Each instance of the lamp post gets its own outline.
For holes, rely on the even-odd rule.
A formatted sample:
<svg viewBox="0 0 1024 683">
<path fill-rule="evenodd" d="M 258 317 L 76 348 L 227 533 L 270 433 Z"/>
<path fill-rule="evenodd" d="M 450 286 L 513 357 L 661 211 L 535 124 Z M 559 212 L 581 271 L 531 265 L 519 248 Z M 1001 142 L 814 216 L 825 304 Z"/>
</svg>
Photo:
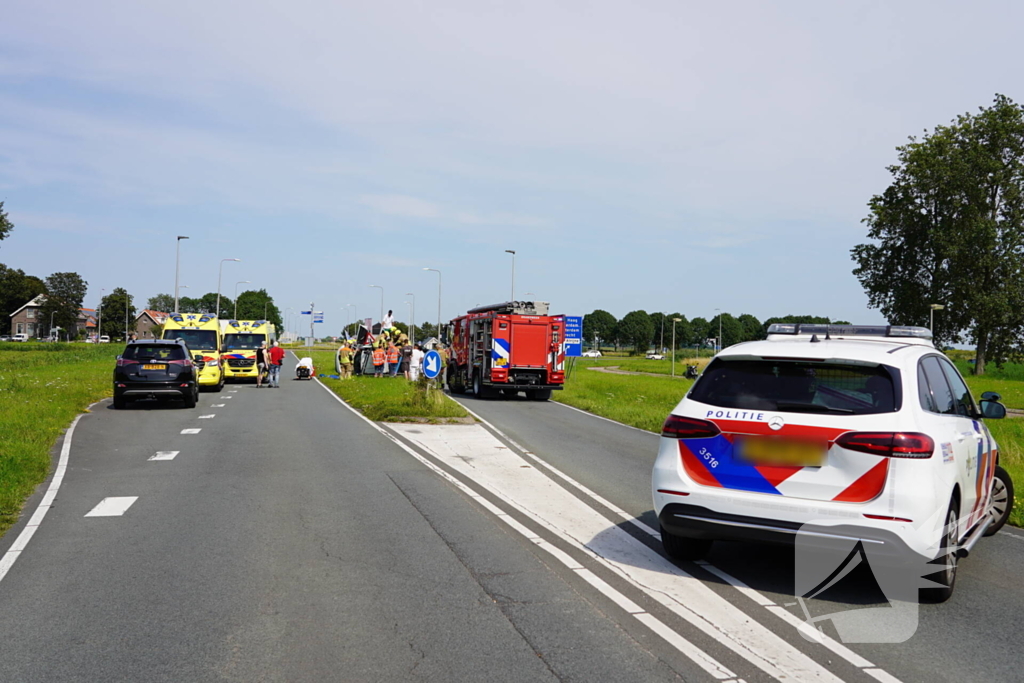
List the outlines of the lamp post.
<svg viewBox="0 0 1024 683">
<path fill-rule="evenodd" d="M 248 281 L 239 281 L 235 283 L 234 296 L 234 313 L 233 318 L 237 321 L 237 288 L 239 284 L 251 283 Z"/>
<path fill-rule="evenodd" d="M 371 288 L 380 288 L 381 292 L 380 316 L 379 321 L 382 323 L 384 315 L 383 311 L 384 309 L 384 287 L 377 285 L 370 285 Z"/>
<path fill-rule="evenodd" d="M 938 304 L 930 304 L 929 330 L 932 331 L 934 337 L 934 312 L 937 310 L 943 310 L 945 305 Z"/>
<path fill-rule="evenodd" d="M 433 268 L 423 268 L 424 271 L 432 271 L 438 273 L 438 302 L 437 325 L 437 329 L 436 331 L 439 342 L 441 337 L 440 331 L 441 309 L 441 300 L 442 288 L 441 271 Z"/>
<path fill-rule="evenodd" d="M 676 342 L 676 336 L 675 332 L 676 328 L 676 323 L 682 320 L 679 318 L 673 318 L 672 333 L 672 368 L 671 373 L 674 378 L 675 372 Z"/>
<path fill-rule="evenodd" d="M 721 309 L 715 308 L 716 312 L 718 312 L 719 332 L 718 338 L 716 341 L 716 353 L 720 350 L 723 344 L 722 335 L 722 322 Z"/>
<path fill-rule="evenodd" d="M 55 310 L 51 312 L 51 316 L 48 333 L 49 336 L 52 340 L 53 334 L 53 321 L 54 315 L 56 311 Z"/>
<path fill-rule="evenodd" d="M 227 261 L 238 262 L 242 259 L 232 258 L 221 259 L 219 267 L 218 284 L 216 310 L 215 319 L 219 321 L 219 315 L 221 291 L 222 272 L 223 268 L 223 263 Z"/>
<path fill-rule="evenodd" d="M 357 327 L 356 332 L 358 331 L 358 325 L 359 321 L 358 314 L 358 310 L 356 305 L 351 303 L 346 305 L 346 308 L 351 307 L 353 308 L 353 320 Z"/>
<path fill-rule="evenodd" d="M 190 239 L 186 236 L 177 236 L 176 245 L 176 259 L 175 282 L 175 294 L 174 313 L 179 314 L 179 283 L 180 249 L 180 241 L 184 239 Z"/>
<path fill-rule="evenodd" d="M 290 315 L 293 308 L 291 307 L 286 307 L 285 312 L 285 317 L 284 321 L 285 329 L 285 333 L 287 334 L 289 330 L 290 322 Z"/>
<path fill-rule="evenodd" d="M 410 314 L 411 321 L 410 328 L 410 344 L 415 347 L 415 294 L 411 293 L 406 293 L 406 296 L 412 297 L 411 307 Z"/>
<path fill-rule="evenodd" d="M 270 302 L 270 301 L 269 297 L 265 303 L 263 321 L 267 320 L 267 313 L 269 304 Z"/>
<path fill-rule="evenodd" d="M 515 300 L 514 292 L 515 278 L 515 260 L 516 250 L 505 250 L 505 253 L 508 253 L 512 255 L 512 269 L 511 292 L 511 296 L 510 301 L 514 302 Z"/>
<path fill-rule="evenodd" d="M 102 326 L 103 296 L 103 292 L 105 292 L 105 289 L 101 289 L 101 300 L 99 308 L 99 319 L 96 339 L 96 343 L 100 343 L 100 338 L 102 335 Z"/>
</svg>

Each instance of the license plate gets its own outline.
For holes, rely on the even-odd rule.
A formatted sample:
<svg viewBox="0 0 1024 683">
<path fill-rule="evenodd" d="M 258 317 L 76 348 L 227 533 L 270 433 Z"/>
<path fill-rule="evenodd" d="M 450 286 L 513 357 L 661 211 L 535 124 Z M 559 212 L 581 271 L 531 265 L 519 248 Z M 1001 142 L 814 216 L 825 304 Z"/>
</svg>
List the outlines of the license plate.
<svg viewBox="0 0 1024 683">
<path fill-rule="evenodd" d="M 142 366 L 142 370 L 165 370 L 167 366 L 162 364 L 146 364 Z"/>
<path fill-rule="evenodd" d="M 765 466 L 819 467 L 825 464 L 826 447 L 823 443 L 807 441 L 799 441 L 780 439 L 741 439 L 736 441 L 735 450 L 738 459 L 749 464 Z"/>
</svg>

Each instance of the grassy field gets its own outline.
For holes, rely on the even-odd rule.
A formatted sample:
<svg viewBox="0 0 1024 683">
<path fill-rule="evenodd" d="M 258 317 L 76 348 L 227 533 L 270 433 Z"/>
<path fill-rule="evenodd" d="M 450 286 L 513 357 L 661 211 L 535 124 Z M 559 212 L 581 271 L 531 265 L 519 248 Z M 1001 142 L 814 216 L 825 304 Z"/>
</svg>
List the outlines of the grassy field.
<svg viewBox="0 0 1024 683">
<path fill-rule="evenodd" d="M 396 422 L 409 421 L 422 421 L 437 423 L 468 418 L 468 414 L 459 404 L 450 400 L 437 388 L 427 391 L 425 383 L 412 383 L 400 378 L 378 378 L 363 376 L 357 376 L 345 381 L 322 377 L 321 381 L 336 394 L 372 420 Z M 334 352 L 313 350 L 310 355 L 318 372 L 327 375 L 334 373 Z"/>
<path fill-rule="evenodd" d="M 46 478 L 50 463 L 50 451 L 59 435 L 66 429 L 74 417 L 90 404 L 112 394 L 112 375 L 114 360 L 123 348 L 120 344 L 103 345 L 6 343 L 0 346 L 0 477 L 0 534 L 7 530 L 16 520 L 26 497 Z"/>
<path fill-rule="evenodd" d="M 564 390 L 553 394 L 554 400 L 636 427 L 658 433 L 666 417 L 684 396 L 692 383 L 680 378 L 609 374 L 585 369 L 597 365 L 619 365 L 626 369 L 620 359 L 609 360 L 603 359 L 581 359 Z M 1009 418 L 986 421 L 1001 448 L 1001 463 L 1021 490 L 1015 495 L 1015 504 L 1010 523 L 1016 526 L 1024 526 L 1024 418 Z M 1024 392 L 1024 382 L 1011 379 L 975 378 L 968 375 L 967 380 L 977 398 L 983 390 L 996 390 L 1003 394 L 1004 399 Z M 1010 385 L 999 389 L 981 388 L 988 382 L 1000 382 Z M 656 364 L 669 362 L 638 359 L 639 363 Z"/>
</svg>

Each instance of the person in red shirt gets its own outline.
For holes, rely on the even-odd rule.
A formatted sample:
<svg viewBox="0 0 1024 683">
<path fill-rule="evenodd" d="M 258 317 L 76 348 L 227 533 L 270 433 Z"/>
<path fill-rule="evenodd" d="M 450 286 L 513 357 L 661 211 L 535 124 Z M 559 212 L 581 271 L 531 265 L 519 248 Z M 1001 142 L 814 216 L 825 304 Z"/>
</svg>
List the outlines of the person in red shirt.
<svg viewBox="0 0 1024 683">
<path fill-rule="evenodd" d="M 272 341 L 270 350 L 268 351 L 270 375 L 269 382 L 270 387 L 280 388 L 279 381 L 281 368 L 285 354 L 284 350 L 278 346 L 277 341 Z"/>
</svg>

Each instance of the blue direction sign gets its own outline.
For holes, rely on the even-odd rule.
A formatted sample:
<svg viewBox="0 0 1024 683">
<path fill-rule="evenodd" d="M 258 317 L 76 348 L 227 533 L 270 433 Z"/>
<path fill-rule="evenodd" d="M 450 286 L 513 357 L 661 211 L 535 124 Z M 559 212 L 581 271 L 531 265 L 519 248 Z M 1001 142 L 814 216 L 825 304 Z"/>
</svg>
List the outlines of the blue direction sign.
<svg viewBox="0 0 1024 683">
<path fill-rule="evenodd" d="M 324 323 L 324 315 L 323 311 L 313 311 L 313 323 Z"/>
<path fill-rule="evenodd" d="M 582 330 L 582 316 L 565 316 L 564 321 L 564 329 L 565 333 L 564 344 L 564 355 L 567 357 L 578 357 L 582 356 L 583 337 Z"/>
<path fill-rule="evenodd" d="M 299 312 L 303 315 L 309 315 L 313 312 L 311 311 L 301 311 Z"/>
<path fill-rule="evenodd" d="M 442 364 L 441 362 L 441 358 L 438 352 L 434 350 L 430 350 L 423 356 L 423 371 L 425 376 L 429 379 L 435 379 L 440 373 Z"/>
</svg>

